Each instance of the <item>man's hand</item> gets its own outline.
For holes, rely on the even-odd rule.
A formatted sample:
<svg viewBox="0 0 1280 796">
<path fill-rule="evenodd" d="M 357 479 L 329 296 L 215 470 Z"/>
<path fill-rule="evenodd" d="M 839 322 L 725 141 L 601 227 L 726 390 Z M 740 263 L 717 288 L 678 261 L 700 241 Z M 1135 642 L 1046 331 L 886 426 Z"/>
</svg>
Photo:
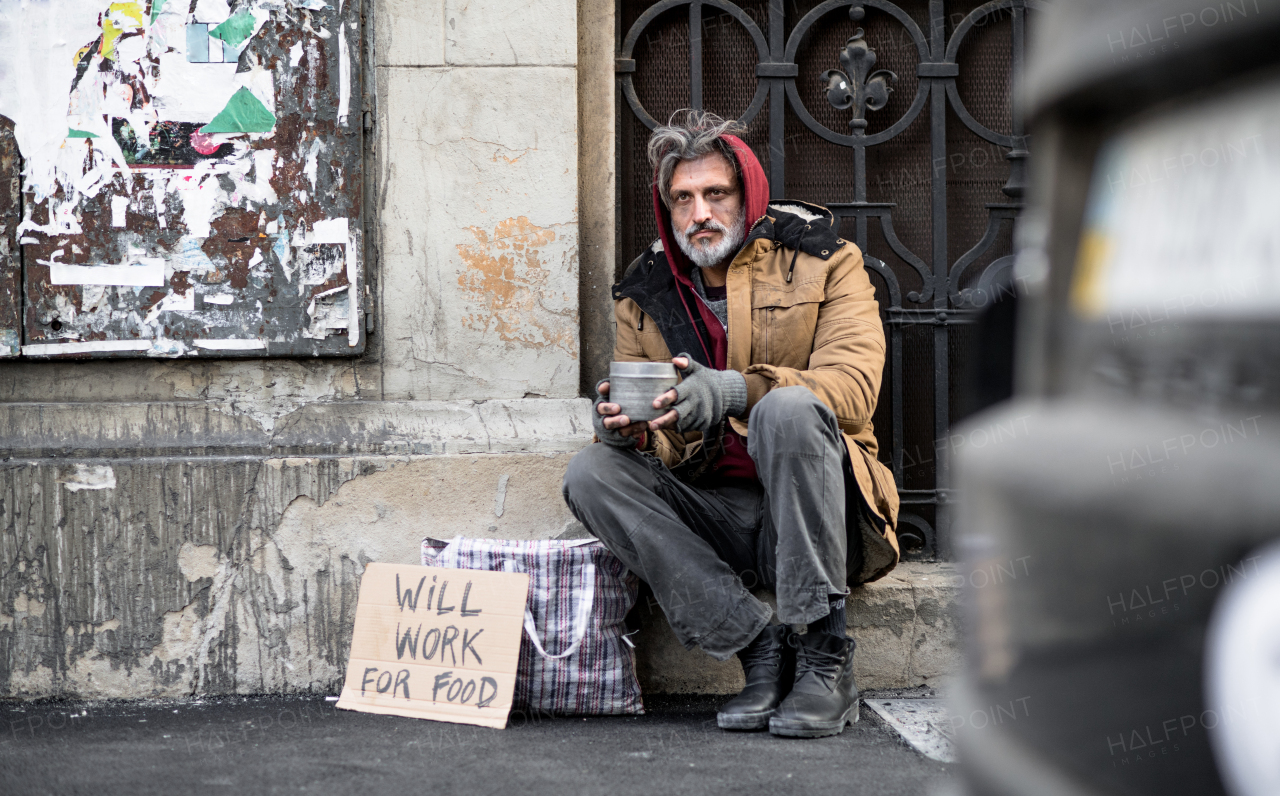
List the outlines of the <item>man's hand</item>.
<svg viewBox="0 0 1280 796">
<path fill-rule="evenodd" d="M 614 447 L 627 448 L 635 447 L 639 442 L 638 437 L 649 427 L 644 421 L 631 422 L 627 416 L 620 414 L 622 408 L 617 404 L 607 402 L 610 382 L 603 380 L 597 386 L 597 396 L 592 417 L 595 434 L 601 441 Z"/>
<path fill-rule="evenodd" d="M 674 409 L 647 423 L 649 430 L 655 431 L 665 428 L 673 427 L 678 417 L 678 411 Z M 678 396 L 674 388 L 656 398 L 653 403 L 654 408 L 661 409 L 670 406 L 677 400 Z M 690 359 L 683 355 L 672 358 L 672 363 L 681 373 L 688 367 Z"/>
<path fill-rule="evenodd" d="M 726 416 L 739 416 L 746 408 L 747 393 L 745 378 L 741 373 L 733 370 L 723 371 L 705 367 L 692 360 L 687 354 L 682 353 L 671 360 L 683 377 L 680 384 L 656 398 L 652 405 L 658 409 L 672 407 L 669 411 L 648 424 L 649 429 L 655 431 L 664 428 L 673 428 L 678 431 L 702 431 L 706 433 L 723 421 Z"/>
</svg>

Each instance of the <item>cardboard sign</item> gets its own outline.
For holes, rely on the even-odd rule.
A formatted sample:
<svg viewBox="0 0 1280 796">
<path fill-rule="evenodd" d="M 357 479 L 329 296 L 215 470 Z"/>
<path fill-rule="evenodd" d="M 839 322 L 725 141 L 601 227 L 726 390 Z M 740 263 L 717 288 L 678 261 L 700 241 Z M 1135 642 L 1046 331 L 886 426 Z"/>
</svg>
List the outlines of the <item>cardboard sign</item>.
<svg viewBox="0 0 1280 796">
<path fill-rule="evenodd" d="M 367 566 L 361 584 L 346 678 L 337 708 L 504 728 L 511 708 L 529 580 L 527 574 L 372 563 Z"/>
</svg>

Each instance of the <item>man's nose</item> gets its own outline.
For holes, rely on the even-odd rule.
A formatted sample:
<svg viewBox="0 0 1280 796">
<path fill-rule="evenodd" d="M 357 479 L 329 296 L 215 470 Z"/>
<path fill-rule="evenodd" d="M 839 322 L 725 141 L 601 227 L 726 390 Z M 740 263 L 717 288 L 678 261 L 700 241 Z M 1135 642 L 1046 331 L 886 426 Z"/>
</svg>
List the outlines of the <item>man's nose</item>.
<svg viewBox="0 0 1280 796">
<path fill-rule="evenodd" d="M 711 205 L 703 196 L 695 195 L 693 202 L 693 213 L 691 221 L 695 223 L 702 223 L 712 218 Z"/>
</svg>

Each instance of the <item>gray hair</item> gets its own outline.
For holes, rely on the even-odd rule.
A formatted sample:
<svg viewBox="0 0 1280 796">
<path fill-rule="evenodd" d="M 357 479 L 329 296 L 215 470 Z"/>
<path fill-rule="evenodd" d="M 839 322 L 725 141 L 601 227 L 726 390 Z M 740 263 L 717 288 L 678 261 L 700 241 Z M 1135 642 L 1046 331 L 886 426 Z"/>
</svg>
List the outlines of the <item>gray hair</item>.
<svg viewBox="0 0 1280 796">
<path fill-rule="evenodd" d="M 726 120 L 713 113 L 695 109 L 680 109 L 673 114 L 666 125 L 655 128 L 648 142 L 648 157 L 656 173 L 655 179 L 664 205 L 671 207 L 670 185 L 675 168 L 680 162 L 698 159 L 713 152 L 724 156 L 732 166 L 740 186 L 741 174 L 732 146 L 722 136 L 744 134 L 746 127 L 735 120 Z"/>
</svg>

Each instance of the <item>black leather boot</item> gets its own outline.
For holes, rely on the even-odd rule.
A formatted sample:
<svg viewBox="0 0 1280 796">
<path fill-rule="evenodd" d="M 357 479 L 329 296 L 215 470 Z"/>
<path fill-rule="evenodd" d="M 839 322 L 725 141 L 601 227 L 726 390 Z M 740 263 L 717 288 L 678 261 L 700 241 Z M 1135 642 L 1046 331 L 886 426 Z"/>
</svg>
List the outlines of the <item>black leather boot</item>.
<svg viewBox="0 0 1280 796">
<path fill-rule="evenodd" d="M 743 667 L 746 685 L 742 692 L 726 704 L 717 714 L 717 723 L 720 728 L 731 730 L 762 730 L 769 726 L 770 717 L 788 692 L 794 679 L 795 652 L 786 641 L 790 629 L 784 625 L 767 626 L 754 641 L 737 653 Z"/>
<path fill-rule="evenodd" d="M 852 639 L 821 632 L 811 631 L 807 634 L 792 637 L 797 645 L 796 674 L 793 687 L 769 721 L 770 733 L 781 736 L 811 738 L 840 734 L 848 724 L 858 720 L 859 701 L 853 673 L 853 656 L 855 644 Z"/>
</svg>

